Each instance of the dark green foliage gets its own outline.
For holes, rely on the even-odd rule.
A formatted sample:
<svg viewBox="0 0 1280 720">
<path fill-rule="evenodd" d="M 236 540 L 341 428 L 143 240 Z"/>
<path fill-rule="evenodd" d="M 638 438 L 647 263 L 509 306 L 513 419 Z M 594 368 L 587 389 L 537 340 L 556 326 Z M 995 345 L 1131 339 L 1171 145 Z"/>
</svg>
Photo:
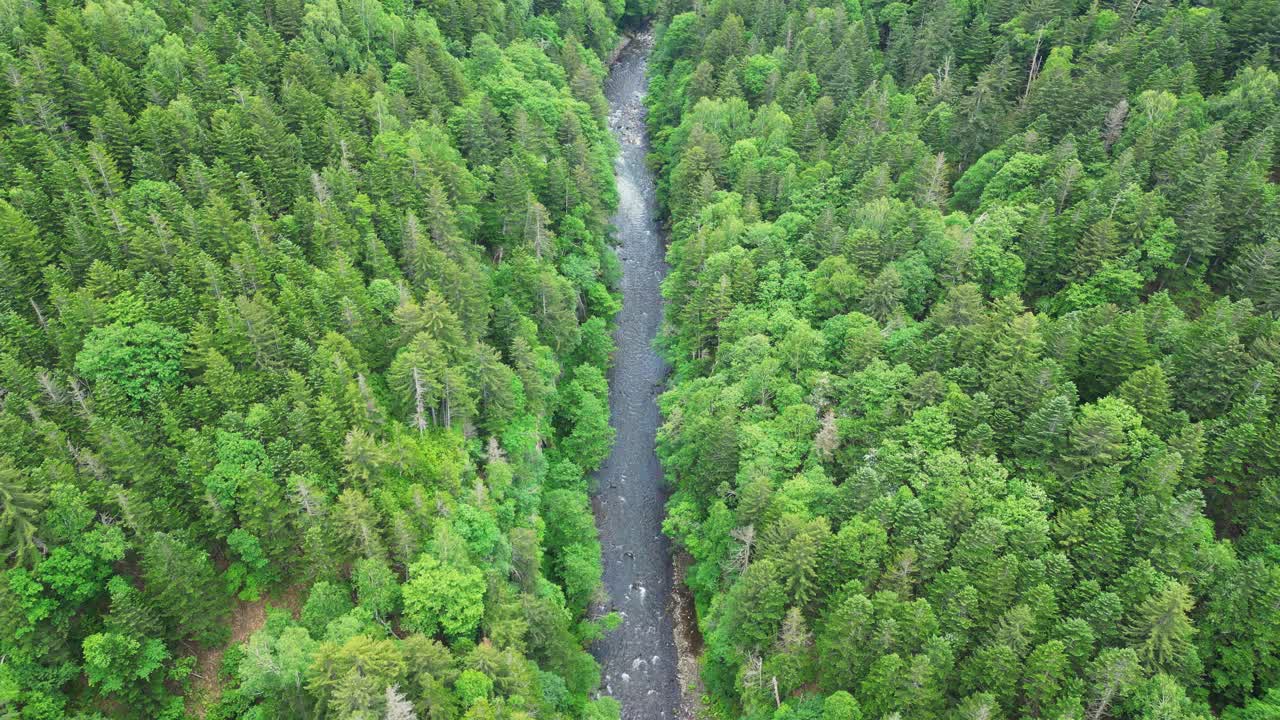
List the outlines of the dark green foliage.
<svg viewBox="0 0 1280 720">
<path fill-rule="evenodd" d="M 216 572 L 206 552 L 170 534 L 159 532 L 152 535 L 142 550 L 142 566 L 147 585 L 146 590 L 152 603 L 167 621 L 170 629 L 181 635 L 190 635 L 207 644 L 217 642 L 226 631 L 219 625 L 225 614 L 226 598 L 219 590 Z"/>
<path fill-rule="evenodd" d="M 27 488 L 20 474 L 6 458 L 0 466 L 0 547 L 8 560 L 17 565 L 32 565 L 41 556 L 38 535 L 41 505 L 35 493 Z"/>
</svg>

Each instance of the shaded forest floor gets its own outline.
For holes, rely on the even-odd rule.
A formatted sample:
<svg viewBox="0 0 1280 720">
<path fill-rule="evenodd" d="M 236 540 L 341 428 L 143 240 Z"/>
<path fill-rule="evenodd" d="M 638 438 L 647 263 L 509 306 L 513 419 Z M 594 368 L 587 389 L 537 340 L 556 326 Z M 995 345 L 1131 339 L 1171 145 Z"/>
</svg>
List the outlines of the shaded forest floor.
<svg viewBox="0 0 1280 720">
<path fill-rule="evenodd" d="M 207 706 L 215 704 L 221 696 L 222 686 L 220 674 L 223 658 L 228 649 L 245 642 L 256 632 L 265 625 L 268 606 L 287 610 L 295 619 L 299 618 L 303 599 L 301 587 L 289 587 L 275 597 L 264 597 L 254 602 L 236 601 L 227 620 L 232 635 L 226 644 L 213 648 L 198 648 L 195 653 L 196 661 L 186 705 L 188 715 L 204 719 Z"/>
</svg>

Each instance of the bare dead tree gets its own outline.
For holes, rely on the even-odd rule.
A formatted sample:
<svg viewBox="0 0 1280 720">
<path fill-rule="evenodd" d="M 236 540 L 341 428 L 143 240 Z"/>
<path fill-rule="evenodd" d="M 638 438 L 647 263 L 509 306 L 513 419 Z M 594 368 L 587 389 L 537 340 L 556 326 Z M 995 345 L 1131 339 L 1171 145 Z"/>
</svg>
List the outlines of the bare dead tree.
<svg viewBox="0 0 1280 720">
<path fill-rule="evenodd" d="M 744 572 L 749 566 L 756 538 L 756 532 L 753 524 L 733 529 L 730 533 L 731 537 L 739 543 L 729 557 L 729 569 L 738 573 Z"/>
<path fill-rule="evenodd" d="M 1113 144 L 1120 138 L 1129 110 L 1128 100 L 1123 98 L 1105 115 L 1103 134 L 1104 148 L 1109 151 Z"/>
<path fill-rule="evenodd" d="M 1043 64 L 1040 55 L 1043 38 L 1043 26 L 1038 31 L 1035 47 L 1032 54 L 1029 65 L 1028 77 L 1025 89 L 1020 102 L 1020 106 L 1025 106 L 1029 98 L 1032 86 L 1038 75 Z"/>
<path fill-rule="evenodd" d="M 415 405 L 414 424 L 420 433 L 424 432 L 427 426 L 425 414 L 426 413 L 425 392 L 419 367 L 414 366 L 412 370 L 413 387 L 415 396 Z"/>
</svg>

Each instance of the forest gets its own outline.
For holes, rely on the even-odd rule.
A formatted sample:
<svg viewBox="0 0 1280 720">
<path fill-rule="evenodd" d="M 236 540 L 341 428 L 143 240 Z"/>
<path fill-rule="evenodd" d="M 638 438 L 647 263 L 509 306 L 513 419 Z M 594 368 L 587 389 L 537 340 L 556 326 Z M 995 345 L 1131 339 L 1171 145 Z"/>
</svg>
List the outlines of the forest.
<svg viewBox="0 0 1280 720">
<path fill-rule="evenodd" d="M 725 720 L 1275 720 L 1280 704 L 1280 74 L 1280 0 L 271 0 L 0 0 L 0 717 L 22 719 L 619 720 L 592 646 L 624 620 L 601 604 L 602 548 L 591 509 L 592 474 L 611 452 L 609 384 L 624 284 L 610 219 L 618 204 L 605 78 L 620 37 L 647 22 L 654 28 L 647 121 L 671 265 L 659 351 L 671 364 L 657 445 L 670 493 L 664 530 L 682 554 L 697 613 L 700 714 Z"/>
<path fill-rule="evenodd" d="M 665 529 L 693 560 L 687 576 L 706 643 L 701 667 L 708 713 L 713 717 L 786 720 L 1103 720 L 1260 720 L 1280 717 L 1280 214 L 1276 190 L 1280 7 L 1272 0 L 1083 2 L 1063 0 L 709 0 L 661 6 L 649 101 L 655 165 L 671 232 L 663 350 L 674 365 L 658 448 L 673 489 Z"/>
<path fill-rule="evenodd" d="M 607 220 L 616 200 L 602 81 L 626 6 L 620 0 L 555 3 L 370 0 L 6 0 L 0 3 L 0 657 L 0 716 L 26 720 L 122 718 L 323 718 L 362 719 L 617 718 L 616 702 L 591 695 L 601 679 L 587 648 L 615 619 L 587 614 L 602 572 L 585 479 L 612 442 L 606 396 L 618 273 Z"/>
</svg>

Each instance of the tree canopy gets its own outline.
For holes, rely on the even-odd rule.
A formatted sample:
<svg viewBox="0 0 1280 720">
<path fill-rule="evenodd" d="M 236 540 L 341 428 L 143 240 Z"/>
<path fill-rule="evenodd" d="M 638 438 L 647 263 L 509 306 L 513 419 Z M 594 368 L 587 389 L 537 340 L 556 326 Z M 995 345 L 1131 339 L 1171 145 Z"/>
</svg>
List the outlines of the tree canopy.
<svg viewBox="0 0 1280 720">
<path fill-rule="evenodd" d="M 660 192 L 671 231 L 664 350 L 675 368 L 658 443 L 673 487 L 665 530 L 693 560 L 687 576 L 707 645 L 700 665 L 712 713 L 725 718 L 1174 718 L 1261 717 L 1280 684 L 1280 558 L 1274 473 L 1279 446 L 1275 297 L 1277 88 L 1274 3 L 1059 3 L 719 0 L 662 6 L 649 106 Z"/>
<path fill-rule="evenodd" d="M 616 197 L 602 83 L 621 17 L 646 10 L 598 0 L 559 3 L 242 0 L 188 4 L 154 0 L 74 0 L 0 6 L 0 528 L 0 716 L 28 718 L 409 718 L 617 716 L 616 705 L 590 699 L 599 671 L 584 645 L 599 632 L 584 610 L 599 586 L 600 559 L 585 495 L 544 514 L 549 491 L 579 485 L 609 444 L 606 384 L 618 274 L 607 222 Z M 569 546 L 545 541 L 572 531 Z"/>
</svg>

